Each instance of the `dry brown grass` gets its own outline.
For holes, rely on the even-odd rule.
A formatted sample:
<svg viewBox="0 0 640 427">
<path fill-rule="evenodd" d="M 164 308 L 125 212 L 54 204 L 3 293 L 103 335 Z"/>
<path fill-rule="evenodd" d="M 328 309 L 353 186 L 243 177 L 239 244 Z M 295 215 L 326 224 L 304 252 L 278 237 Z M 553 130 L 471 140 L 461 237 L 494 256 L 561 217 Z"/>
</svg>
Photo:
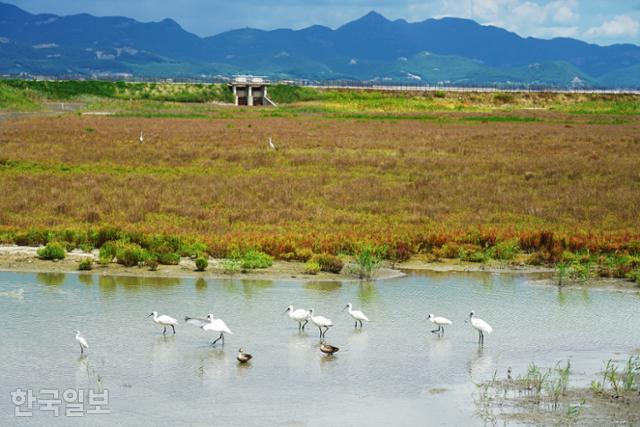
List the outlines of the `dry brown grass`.
<svg viewBox="0 0 640 427">
<path fill-rule="evenodd" d="M 628 124 L 604 125 L 553 123 L 563 116 L 546 112 L 542 123 L 473 123 L 408 120 L 347 120 L 307 115 L 291 118 L 265 118 L 253 113 L 244 118 L 212 119 L 141 119 L 106 117 L 44 117 L 2 122 L 0 139 L 0 224 L 9 229 L 79 227 L 106 223 L 140 231 L 186 234 L 212 239 L 258 240 L 264 236 L 286 236 L 309 245 L 321 237 L 329 240 L 408 239 L 430 233 L 462 234 L 472 229 L 491 229 L 501 236 L 517 235 L 520 231 L 548 230 L 569 234 L 595 234 L 628 240 L 640 236 L 640 121 L 632 117 Z M 268 136 L 281 148 L 274 153 L 268 149 Z M 145 134 L 145 144 L 136 142 L 141 128 Z"/>
</svg>

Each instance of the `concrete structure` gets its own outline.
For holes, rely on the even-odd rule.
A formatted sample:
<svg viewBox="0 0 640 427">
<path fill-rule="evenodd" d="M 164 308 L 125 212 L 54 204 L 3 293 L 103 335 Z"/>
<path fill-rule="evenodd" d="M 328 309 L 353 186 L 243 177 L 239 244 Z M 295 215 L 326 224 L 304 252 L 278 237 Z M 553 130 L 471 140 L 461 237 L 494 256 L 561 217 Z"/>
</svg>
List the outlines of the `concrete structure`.
<svg viewBox="0 0 640 427">
<path fill-rule="evenodd" d="M 233 91 L 235 101 L 235 105 L 258 106 L 275 106 L 275 103 L 268 98 L 267 90 L 269 83 L 263 77 L 249 76 L 236 76 L 233 80 L 230 85 Z"/>
</svg>

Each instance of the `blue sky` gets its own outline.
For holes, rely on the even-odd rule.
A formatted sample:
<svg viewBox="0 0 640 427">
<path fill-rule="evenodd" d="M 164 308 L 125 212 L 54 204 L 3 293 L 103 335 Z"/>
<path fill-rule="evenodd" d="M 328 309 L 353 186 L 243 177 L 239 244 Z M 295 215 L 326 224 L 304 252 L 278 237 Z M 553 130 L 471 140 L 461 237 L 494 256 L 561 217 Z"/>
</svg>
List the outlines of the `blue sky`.
<svg viewBox="0 0 640 427">
<path fill-rule="evenodd" d="M 4 0 L 34 13 L 71 14 L 85 12 L 100 16 L 111 15 L 127 16 L 143 21 L 157 21 L 167 17 L 174 19 L 187 30 L 202 36 L 212 35 L 231 29 L 250 27 L 265 29 L 284 28 L 302 28 L 316 23 L 334 28 L 374 10 L 391 19 L 403 18 L 411 22 L 433 17 L 452 16 L 470 18 L 484 24 L 491 24 L 509 29 L 521 35 L 548 38 L 560 36 L 567 36 L 601 44 L 626 43 L 640 44 L 640 0 L 426 0 L 420 1 L 402 0 L 163 0 Z"/>
</svg>

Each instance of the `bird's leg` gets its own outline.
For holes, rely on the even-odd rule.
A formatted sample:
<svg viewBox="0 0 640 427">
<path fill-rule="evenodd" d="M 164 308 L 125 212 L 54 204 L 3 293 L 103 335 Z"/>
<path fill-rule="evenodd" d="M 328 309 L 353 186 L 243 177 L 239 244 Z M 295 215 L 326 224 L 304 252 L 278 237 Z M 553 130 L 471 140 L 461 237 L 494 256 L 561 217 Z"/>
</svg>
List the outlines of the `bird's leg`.
<svg viewBox="0 0 640 427">
<path fill-rule="evenodd" d="M 164 336 L 166 333 L 166 326 L 164 326 L 163 333 Z"/>
<path fill-rule="evenodd" d="M 302 330 L 304 331 L 306 324 L 307 326 L 308 320 L 305 320 L 304 324 L 302 326 Z"/>
<path fill-rule="evenodd" d="M 220 337 L 222 340 L 222 344 L 224 347 L 224 334 L 222 333 L 221 332 Z"/>
<path fill-rule="evenodd" d="M 175 333 L 175 329 L 174 325 L 171 325 L 171 326 L 173 330 L 173 334 L 175 335 L 176 331 Z"/>
<path fill-rule="evenodd" d="M 83 353 L 83 349 L 82 345 L 80 345 L 81 353 L 82 355 Z"/>
<path fill-rule="evenodd" d="M 326 333 L 329 329 L 329 327 L 327 326 L 325 326 L 325 330 L 323 334 L 323 338 L 326 334 Z"/>
<path fill-rule="evenodd" d="M 363 327 L 363 323 L 361 319 L 359 322 L 360 322 L 360 327 L 362 328 Z"/>
<path fill-rule="evenodd" d="M 300 332 L 302 329 L 302 322 L 298 322 L 298 328 Z"/>
<path fill-rule="evenodd" d="M 210 344 L 213 346 L 222 338 L 222 333 L 221 336 L 220 336 Z"/>
<path fill-rule="evenodd" d="M 356 319 L 354 327 L 357 328 L 358 324 L 358 322 Z"/>
<path fill-rule="evenodd" d="M 441 330 L 442 337 L 443 335 L 444 337 L 444 334 L 445 330 L 443 326 L 440 326 Z"/>
</svg>

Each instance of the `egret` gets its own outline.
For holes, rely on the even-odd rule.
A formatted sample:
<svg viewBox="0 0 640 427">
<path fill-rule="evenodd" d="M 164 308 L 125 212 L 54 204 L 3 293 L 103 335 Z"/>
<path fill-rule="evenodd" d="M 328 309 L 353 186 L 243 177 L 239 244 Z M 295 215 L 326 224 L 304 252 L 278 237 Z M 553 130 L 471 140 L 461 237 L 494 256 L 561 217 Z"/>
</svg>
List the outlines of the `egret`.
<svg viewBox="0 0 640 427">
<path fill-rule="evenodd" d="M 283 314 L 288 314 L 289 317 L 298 323 L 299 330 L 303 330 L 308 322 L 309 311 L 302 309 L 298 309 L 294 310 L 293 306 L 290 305 Z"/>
<path fill-rule="evenodd" d="M 89 346 L 88 345 L 87 341 L 81 336 L 79 331 L 76 331 L 75 339 L 78 343 L 79 345 L 81 350 L 81 354 L 85 353 L 84 352 L 84 349 L 88 349 Z"/>
<path fill-rule="evenodd" d="M 243 351 L 241 347 L 238 351 L 237 356 L 237 360 L 241 363 L 246 363 L 250 360 L 251 360 L 253 356 L 251 354 L 244 352 Z"/>
<path fill-rule="evenodd" d="M 331 355 L 339 351 L 339 348 L 331 345 L 324 342 L 322 342 L 320 346 L 321 353 L 322 352 L 326 354 Z"/>
<path fill-rule="evenodd" d="M 142 143 L 144 142 L 143 132 L 141 131 L 140 133 L 139 142 Z"/>
<path fill-rule="evenodd" d="M 344 312 L 344 309 L 348 309 L 348 312 L 351 317 L 355 319 L 355 327 L 359 326 L 358 325 L 358 321 L 360 324 L 361 329 L 363 325 L 363 321 L 367 321 L 368 322 L 369 320 L 363 312 L 358 310 L 353 310 L 352 308 L 352 304 L 348 303 L 343 310 Z"/>
<path fill-rule="evenodd" d="M 278 149 L 277 148 L 273 142 L 272 143 L 272 139 L 270 136 L 268 141 L 270 148 L 274 150 L 274 151 Z"/>
<path fill-rule="evenodd" d="M 150 313 L 147 317 L 153 316 L 153 321 L 157 324 L 164 326 L 163 334 L 166 334 L 166 330 L 167 326 L 171 326 L 173 330 L 173 334 L 175 334 L 175 325 L 177 325 L 177 320 L 167 315 L 162 315 L 158 316 L 158 313 L 154 311 L 154 312 Z"/>
<path fill-rule="evenodd" d="M 478 331 L 479 335 L 479 343 L 483 345 L 484 339 L 484 334 L 491 334 L 493 331 L 492 327 L 488 323 L 481 319 L 476 317 L 474 311 L 471 311 L 469 316 L 472 327 Z"/>
<path fill-rule="evenodd" d="M 320 334 L 320 339 L 324 338 L 325 335 L 329 328 L 333 326 L 333 324 L 331 320 L 325 317 L 321 316 L 313 316 L 313 309 L 309 309 L 309 317 L 312 322 L 319 328 Z M 321 329 L 324 328 L 324 331 Z"/>
<path fill-rule="evenodd" d="M 432 323 L 438 326 L 438 328 L 437 329 L 430 331 L 433 333 L 437 333 L 442 332 L 443 335 L 444 333 L 444 325 L 452 325 L 452 321 L 448 319 L 443 317 L 435 316 L 433 314 L 429 314 L 427 320 L 428 320 Z"/>
<path fill-rule="evenodd" d="M 224 333 L 233 334 L 222 319 L 217 319 L 213 317 L 213 314 L 208 314 L 205 318 L 185 317 L 185 321 L 188 323 L 199 327 L 205 331 L 210 331 L 215 332 L 220 334 L 218 338 L 211 343 L 212 346 L 216 344 L 221 339 L 224 346 Z"/>
</svg>

